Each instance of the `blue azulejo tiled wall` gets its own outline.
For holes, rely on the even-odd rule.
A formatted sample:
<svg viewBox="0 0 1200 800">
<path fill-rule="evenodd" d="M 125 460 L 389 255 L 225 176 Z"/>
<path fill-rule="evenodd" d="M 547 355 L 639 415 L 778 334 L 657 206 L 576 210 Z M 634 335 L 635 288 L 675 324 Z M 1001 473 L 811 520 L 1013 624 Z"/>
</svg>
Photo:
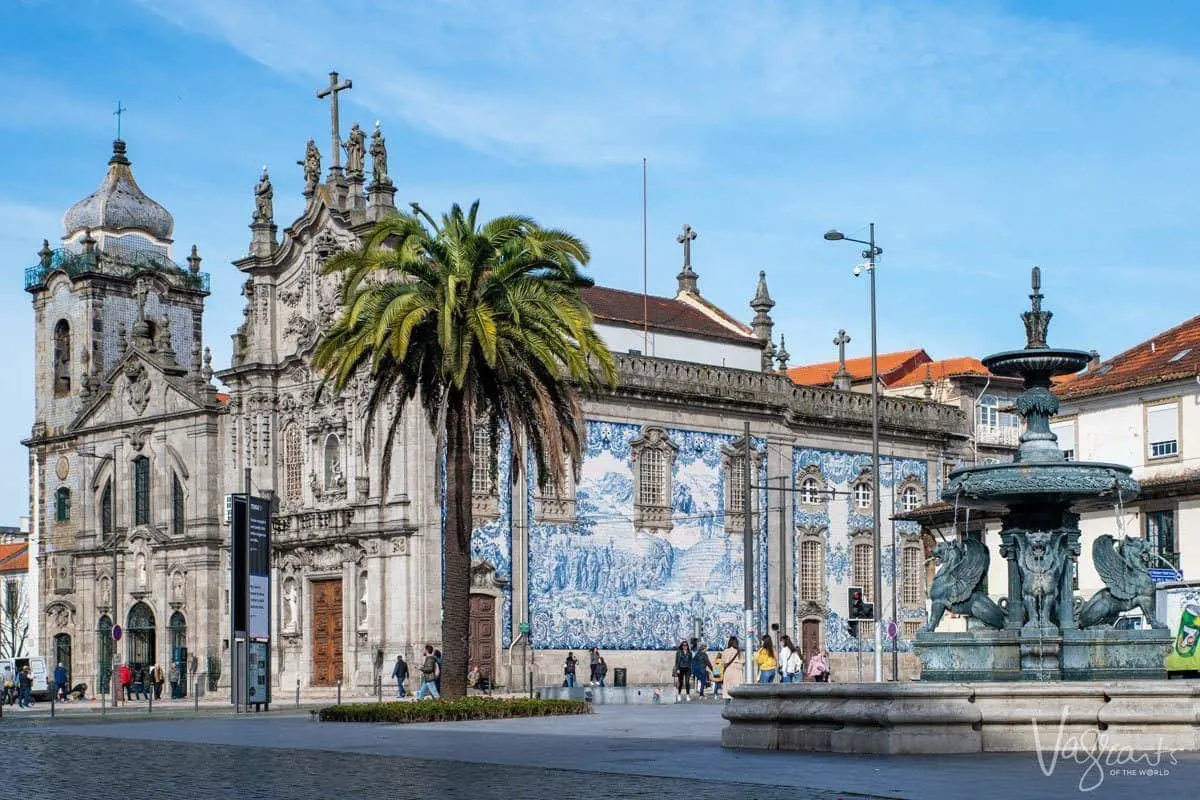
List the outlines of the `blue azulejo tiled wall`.
<svg viewBox="0 0 1200 800">
<path fill-rule="evenodd" d="M 873 521 L 868 510 L 857 507 L 853 495 L 853 485 L 864 473 L 869 476 L 871 454 L 815 448 L 798 448 L 793 451 L 793 479 L 797 488 L 804 477 L 816 474 L 823 488 L 820 504 L 808 505 L 798 502 L 794 506 L 793 521 L 797 530 L 823 531 L 825 546 L 824 577 L 824 633 L 826 650 L 835 651 L 852 651 L 860 648 L 873 650 L 873 640 L 859 642 L 849 636 L 846 621 L 846 591 L 853 581 L 851 538 L 858 532 L 871 530 Z M 904 485 L 917 485 L 923 496 L 928 478 L 927 461 L 881 456 L 881 551 L 882 590 L 877 595 L 885 625 L 892 615 L 892 584 L 893 564 L 898 581 L 901 575 L 900 554 L 891 547 L 893 523 L 898 535 L 919 532 L 919 525 L 911 522 L 891 522 L 895 493 Z M 794 611 L 798 616 L 801 604 L 799 547 L 794 547 L 792 560 Z M 902 610 L 899 621 L 924 617 L 923 610 Z M 911 642 L 900 639 L 900 649 L 911 649 Z"/>
<path fill-rule="evenodd" d="M 533 647 L 541 648 L 670 649 L 693 634 L 695 618 L 701 620 L 704 637 L 712 648 L 740 630 L 743 604 L 742 538 L 726 533 L 724 515 L 725 492 L 722 453 L 737 437 L 693 430 L 666 429 L 677 450 L 672 475 L 672 530 L 636 530 L 633 523 L 634 483 L 631 444 L 643 431 L 640 425 L 589 420 L 586 456 L 576 494 L 576 522 L 568 525 L 537 522 L 530 502 L 528 593 Z M 759 563 L 767 561 L 765 513 L 760 515 L 756 545 Z M 758 570 L 757 607 L 766 608 L 766 570 Z M 758 508 L 766 510 L 765 490 L 761 490 Z M 762 473 L 755 483 L 765 485 Z"/>
<path fill-rule="evenodd" d="M 497 464 L 498 514 L 496 519 L 481 520 L 476 519 L 472 534 L 472 559 L 482 559 L 490 563 L 496 570 L 496 577 L 503 580 L 501 605 L 502 647 L 508 647 L 512 641 L 512 517 L 513 485 L 511 466 L 511 437 L 504 431 L 497 446 Z"/>
</svg>

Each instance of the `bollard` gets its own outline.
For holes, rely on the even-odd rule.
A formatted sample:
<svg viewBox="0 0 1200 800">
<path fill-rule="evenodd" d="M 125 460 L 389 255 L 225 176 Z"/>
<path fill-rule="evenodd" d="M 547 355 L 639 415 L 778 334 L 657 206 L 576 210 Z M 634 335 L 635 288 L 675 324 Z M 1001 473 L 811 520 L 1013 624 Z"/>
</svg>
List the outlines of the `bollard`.
<svg viewBox="0 0 1200 800">
<path fill-rule="evenodd" d="M 300 705 L 300 680 L 298 677 L 296 680 L 296 707 L 298 708 Z"/>
<path fill-rule="evenodd" d="M 198 706 L 200 683 L 199 679 L 197 678 L 194 684 L 194 690 L 193 694 L 194 704 L 194 711 L 198 712 Z"/>
<path fill-rule="evenodd" d="M 55 706 L 57 691 L 57 686 L 50 693 L 50 715 L 52 719 L 55 717 Z"/>
<path fill-rule="evenodd" d="M 147 696 L 149 701 L 148 713 L 152 714 L 153 709 L 154 693 L 154 689 L 151 687 L 150 691 L 149 691 Z"/>
<path fill-rule="evenodd" d="M 337 704 L 340 705 L 341 703 L 342 680 L 339 677 L 337 684 Z"/>
<path fill-rule="evenodd" d="M 377 676 L 377 702 L 382 703 L 382 675 Z"/>
<path fill-rule="evenodd" d="M 101 694 L 101 706 L 102 716 L 106 716 L 106 699 L 107 695 L 104 691 Z"/>
</svg>

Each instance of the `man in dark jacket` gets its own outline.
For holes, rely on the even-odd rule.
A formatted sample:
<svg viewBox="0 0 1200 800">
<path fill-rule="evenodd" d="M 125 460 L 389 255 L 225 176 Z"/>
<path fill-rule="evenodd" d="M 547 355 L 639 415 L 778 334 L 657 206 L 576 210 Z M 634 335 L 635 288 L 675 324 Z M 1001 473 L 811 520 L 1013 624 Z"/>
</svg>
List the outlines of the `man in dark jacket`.
<svg viewBox="0 0 1200 800">
<path fill-rule="evenodd" d="M 709 674 L 712 669 L 712 665 L 706 650 L 706 645 L 702 642 L 697 645 L 692 654 L 691 667 L 693 677 L 695 680 L 699 690 L 699 696 L 702 700 L 709 681 Z"/>
<path fill-rule="evenodd" d="M 69 688 L 67 671 L 63 663 L 59 662 L 54 672 L 54 676 L 55 690 L 60 700 L 67 701 Z"/>
<path fill-rule="evenodd" d="M 427 695 L 436 700 L 441 697 L 436 685 L 436 681 L 439 675 L 439 665 L 432 645 L 426 645 L 424 652 L 424 659 L 420 669 L 422 681 L 416 696 L 416 700 L 421 700 Z"/>
<path fill-rule="evenodd" d="M 396 680 L 399 698 L 404 698 L 406 695 L 405 683 L 409 673 L 409 668 L 407 662 L 405 662 L 402 655 L 398 655 L 396 661 L 393 671 L 392 677 Z"/>
</svg>

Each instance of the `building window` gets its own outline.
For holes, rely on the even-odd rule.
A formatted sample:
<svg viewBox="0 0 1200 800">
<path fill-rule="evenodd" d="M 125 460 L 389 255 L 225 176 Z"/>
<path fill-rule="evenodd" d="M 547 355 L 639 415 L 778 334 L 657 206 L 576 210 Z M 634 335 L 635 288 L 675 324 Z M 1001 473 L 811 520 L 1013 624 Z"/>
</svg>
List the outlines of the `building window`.
<svg viewBox="0 0 1200 800">
<path fill-rule="evenodd" d="M 821 603 L 824 599 L 822 580 L 825 566 L 824 551 L 824 541 L 818 538 L 809 537 L 801 540 L 799 555 L 799 578 L 800 600 Z"/>
<path fill-rule="evenodd" d="M 861 586 L 863 590 L 863 600 L 867 603 L 873 602 L 873 545 L 869 542 L 858 542 L 853 545 L 852 584 L 856 586 Z"/>
<path fill-rule="evenodd" d="M 868 481 L 862 480 L 854 485 L 852 494 L 855 507 L 861 509 L 870 509 L 872 502 L 872 484 Z"/>
<path fill-rule="evenodd" d="M 20 622 L 22 617 L 19 594 L 20 590 L 20 582 L 14 579 L 10 579 L 5 582 L 5 603 L 3 611 L 5 615 L 4 622 L 16 624 Z"/>
<path fill-rule="evenodd" d="M 59 487 L 55 493 L 55 516 L 56 522 L 66 522 L 70 520 L 71 506 L 71 493 L 69 487 Z"/>
<path fill-rule="evenodd" d="M 1179 401 L 1146 406 L 1146 438 L 1151 459 L 1172 457 L 1179 454 L 1178 434 L 1179 412 Z"/>
<path fill-rule="evenodd" d="M 59 320 L 54 329 L 53 394 L 57 397 L 65 396 L 70 393 L 71 385 L 71 341 L 70 326 L 66 320 Z"/>
<path fill-rule="evenodd" d="M 924 623 L 919 620 L 906 620 L 903 624 L 903 636 L 906 640 L 913 641 L 915 640 L 921 628 Z"/>
<path fill-rule="evenodd" d="M 1150 543 L 1157 555 L 1177 569 L 1179 565 L 1178 540 L 1176 534 L 1174 510 L 1146 511 L 1145 518 L 1145 538 Z M 1164 566 L 1160 561 L 1155 567 Z"/>
<path fill-rule="evenodd" d="M 1061 449 L 1066 460 L 1071 461 L 1076 460 L 1076 442 L 1075 419 L 1052 423 L 1050 427 L 1051 432 L 1056 436 L 1059 448 Z"/>
<path fill-rule="evenodd" d="M 177 474 L 172 472 L 172 531 L 175 536 L 182 536 L 185 528 L 185 508 L 183 487 Z"/>
<path fill-rule="evenodd" d="M 294 504 L 302 501 L 303 481 L 303 457 L 301 432 L 298 423 L 292 422 L 285 427 L 283 434 L 283 463 L 285 495 L 288 502 Z"/>
<path fill-rule="evenodd" d="M 490 424 L 487 420 L 479 420 L 473 425 L 471 450 L 472 464 L 472 493 L 479 495 L 494 495 L 496 490 L 495 472 L 493 468 L 493 458 L 494 454 Z"/>
<path fill-rule="evenodd" d="M 672 442 L 664 429 L 656 427 L 646 427 L 638 438 L 631 443 L 635 481 L 634 528 L 668 530 L 672 527 L 671 512 L 672 487 L 671 478 L 677 446 Z"/>
<path fill-rule="evenodd" d="M 729 473 L 727 477 L 730 487 L 728 508 L 726 509 L 727 513 L 741 514 L 745 508 L 745 484 L 744 475 L 746 460 L 744 456 L 737 456 L 730 460 Z"/>
<path fill-rule="evenodd" d="M 101 494 L 100 505 L 100 529 L 103 534 L 111 534 L 113 529 L 113 498 L 112 481 L 110 477 L 106 481 Z"/>
<path fill-rule="evenodd" d="M 985 427 L 999 427 L 999 402 L 996 396 L 989 394 L 985 394 L 979 399 L 978 414 L 978 421 L 980 426 Z"/>
<path fill-rule="evenodd" d="M 821 503 L 821 492 L 820 483 L 816 477 L 808 476 L 801 481 L 800 492 L 800 500 L 802 504 L 815 505 Z"/>
<path fill-rule="evenodd" d="M 919 606 L 923 604 L 924 596 L 924 577 L 922 553 L 920 548 L 916 546 L 905 546 L 902 553 L 903 596 L 902 601 L 905 606 Z"/>
<path fill-rule="evenodd" d="M 150 525 L 150 463 L 148 458 L 144 456 L 138 456 L 133 460 L 134 512 L 134 525 Z"/>
<path fill-rule="evenodd" d="M 905 512 L 910 512 L 915 510 L 919 507 L 921 498 L 919 490 L 914 486 L 909 485 L 902 490 L 901 497 L 901 509 Z"/>
</svg>

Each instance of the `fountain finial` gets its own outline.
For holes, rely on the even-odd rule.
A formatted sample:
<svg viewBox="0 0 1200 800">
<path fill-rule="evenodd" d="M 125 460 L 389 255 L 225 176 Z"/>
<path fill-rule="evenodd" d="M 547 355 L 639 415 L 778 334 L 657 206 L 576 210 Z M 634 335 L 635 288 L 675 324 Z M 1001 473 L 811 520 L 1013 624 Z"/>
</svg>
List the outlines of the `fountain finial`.
<svg viewBox="0 0 1200 800">
<path fill-rule="evenodd" d="M 1047 332 L 1052 312 L 1042 310 L 1041 303 L 1045 296 L 1041 294 L 1041 273 L 1039 267 L 1033 266 L 1031 273 L 1031 279 L 1032 293 L 1030 294 L 1031 310 L 1022 314 L 1023 319 L 1026 327 L 1027 341 L 1026 349 L 1047 349 Z"/>
</svg>

